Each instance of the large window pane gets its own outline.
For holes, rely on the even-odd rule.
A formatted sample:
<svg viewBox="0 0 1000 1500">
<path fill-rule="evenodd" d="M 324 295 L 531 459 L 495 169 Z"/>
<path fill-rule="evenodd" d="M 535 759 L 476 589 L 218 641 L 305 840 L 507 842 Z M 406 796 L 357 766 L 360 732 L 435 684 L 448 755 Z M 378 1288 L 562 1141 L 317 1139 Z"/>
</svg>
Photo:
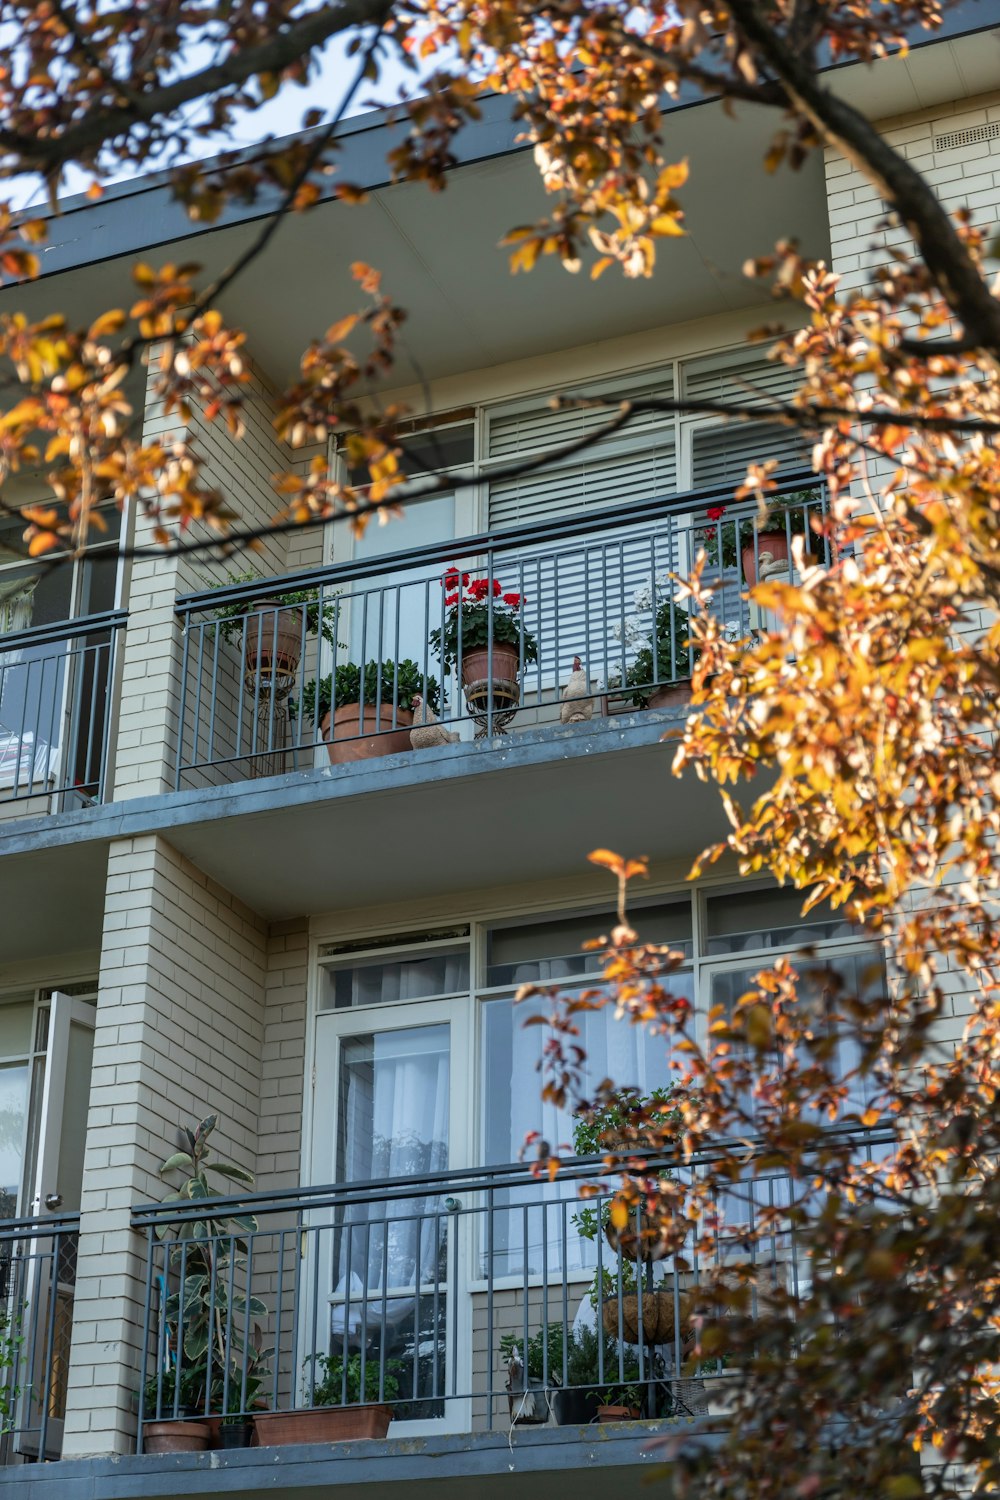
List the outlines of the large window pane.
<svg viewBox="0 0 1000 1500">
<path fill-rule="evenodd" d="M 16 1216 L 23 1177 L 25 1126 L 27 1105 L 29 1070 L 27 1063 L 0 1065 L 0 1219 Z"/>
<path fill-rule="evenodd" d="M 542 1080 L 539 1067 L 548 1030 L 543 1026 L 524 1024 L 539 1009 L 530 1003 L 516 1005 L 509 998 L 485 1002 L 483 1020 L 484 1155 L 487 1166 L 515 1161 L 529 1131 L 536 1131 L 553 1146 L 572 1150 L 574 1117 L 541 1099 Z M 492 1247 L 495 1276 L 592 1269 L 596 1264 L 596 1245 L 580 1237 L 574 1219 L 580 1208 L 575 1183 L 556 1178 L 555 1183 L 495 1191 L 492 1227 L 484 1234 L 483 1255 Z M 634 1087 L 644 1095 L 671 1083 L 666 1038 L 614 1017 L 613 1007 L 579 1016 L 580 1041 L 588 1056 L 585 1088 L 592 1088 L 608 1075 L 621 1087 Z M 691 999 L 693 994 L 692 975 L 683 973 L 671 977 L 672 988 Z"/>
</svg>

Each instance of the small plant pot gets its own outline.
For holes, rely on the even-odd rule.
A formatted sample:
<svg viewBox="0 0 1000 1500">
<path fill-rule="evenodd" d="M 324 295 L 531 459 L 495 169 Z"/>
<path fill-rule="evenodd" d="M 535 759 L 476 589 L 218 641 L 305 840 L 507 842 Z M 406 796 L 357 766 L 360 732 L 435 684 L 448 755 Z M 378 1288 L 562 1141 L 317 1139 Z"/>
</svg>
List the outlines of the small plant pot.
<svg viewBox="0 0 1000 1500">
<path fill-rule="evenodd" d="M 206 1451 L 209 1447 L 211 1434 L 208 1424 L 184 1421 L 149 1422 L 143 1426 L 143 1452 L 150 1454 L 162 1454 Z"/>
<path fill-rule="evenodd" d="M 786 564 L 789 556 L 788 539 L 785 528 L 770 530 L 763 530 L 757 533 L 756 539 L 751 541 L 741 549 L 741 560 L 744 579 L 749 587 L 753 587 L 758 581 L 758 565 L 764 565 L 764 555 L 769 554 L 772 566 Z"/>
<path fill-rule="evenodd" d="M 392 1417 L 392 1408 L 386 1405 L 354 1406 L 293 1411 L 261 1413 L 256 1416 L 255 1424 L 259 1445 L 266 1446 L 293 1444 L 338 1442 L 361 1439 L 381 1439 L 386 1436 Z"/>
<path fill-rule="evenodd" d="M 608 1405 L 598 1407 L 597 1417 L 598 1423 L 636 1421 L 641 1419 L 641 1411 L 637 1408 L 621 1405 Z"/>
<path fill-rule="evenodd" d="M 552 1392 L 552 1409 L 558 1426 L 581 1426 L 590 1424 L 596 1417 L 600 1403 L 598 1392 L 587 1388 L 559 1387 Z"/>
<path fill-rule="evenodd" d="M 410 731 L 413 720 L 412 711 L 397 707 L 393 726 L 393 704 L 365 705 L 363 719 L 361 703 L 343 704 L 332 714 L 332 735 L 330 714 L 324 715 L 320 730 L 327 742 L 330 764 L 342 764 L 411 750 Z"/>
<path fill-rule="evenodd" d="M 251 1446 L 254 1432 L 254 1425 L 252 1421 L 242 1421 L 238 1422 L 223 1422 L 220 1427 L 219 1446 L 223 1450 L 247 1448 Z"/>
<path fill-rule="evenodd" d="M 282 674 L 294 677 L 301 657 L 303 619 L 301 610 L 281 607 L 280 600 L 261 599 L 253 601 L 244 626 L 245 659 L 247 673 Z"/>
</svg>

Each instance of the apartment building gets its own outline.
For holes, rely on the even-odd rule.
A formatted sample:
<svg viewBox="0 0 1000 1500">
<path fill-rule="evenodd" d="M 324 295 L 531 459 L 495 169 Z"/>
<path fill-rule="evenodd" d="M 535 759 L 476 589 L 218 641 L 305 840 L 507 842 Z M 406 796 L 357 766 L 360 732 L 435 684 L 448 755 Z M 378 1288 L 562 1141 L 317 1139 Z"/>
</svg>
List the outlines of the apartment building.
<svg viewBox="0 0 1000 1500">
<path fill-rule="evenodd" d="M 727 1372 L 680 1379 L 682 1274 L 667 1262 L 629 1271 L 580 1220 L 573 1172 L 542 1186 L 517 1159 L 526 1131 L 571 1143 L 574 1122 L 539 1100 L 541 1027 L 524 1028 L 512 995 L 524 981 L 589 982 L 582 942 L 607 928 L 610 889 L 585 858 L 599 844 L 650 857 L 636 925 L 689 957 L 679 981 L 701 1007 L 739 996 L 760 958 L 815 943 L 816 966 L 862 982 L 879 956 L 829 911 L 801 920 L 795 899 L 725 870 L 687 884 L 690 858 L 722 828 L 713 793 L 670 776 L 667 736 L 684 715 L 684 623 L 667 580 L 707 540 L 724 617 L 741 633 L 766 627 L 742 596 L 748 577 L 787 564 L 788 539 L 825 499 L 793 434 L 657 412 L 540 468 L 531 461 L 606 424 L 601 409 L 553 409 L 554 392 L 765 397 L 787 378 L 744 341 L 771 314 L 766 290 L 742 276 L 743 260 L 790 234 L 854 284 L 863 282 L 886 240 L 877 195 L 841 157 L 817 154 L 797 174 L 759 172 L 773 120 L 684 98 L 667 118 L 671 152 L 692 162 L 686 227 L 649 283 L 583 282 L 550 265 L 513 279 L 496 241 L 541 195 L 505 100 L 487 99 L 443 195 L 384 181 L 390 123 L 373 114 L 342 127 L 344 174 L 371 189 L 366 207 L 326 203 L 290 222 L 227 295 L 225 312 L 250 332 L 246 439 L 197 423 L 207 472 L 249 523 L 272 512 L 271 474 L 314 453 L 285 450 L 274 434 L 275 398 L 309 339 L 348 304 L 350 262 L 375 264 L 409 316 L 391 398 L 419 411 L 408 445 L 413 473 L 443 475 L 431 497 L 357 539 L 342 525 L 272 536 L 250 563 L 155 556 L 142 517 L 109 515 L 107 533 L 82 562 L 49 572 L 0 552 L 0 1091 L 0 1283 L 9 1313 L 0 1348 L 7 1384 L 3 1481 L 49 1495 L 112 1496 L 400 1485 L 539 1494 L 558 1466 L 584 1498 L 656 1461 L 643 1434 L 712 1411 Z M 908 54 L 832 75 L 951 203 L 1000 219 L 1000 32 L 989 6 L 970 4 Z M 58 305 L 80 320 L 120 300 L 131 259 L 228 265 L 255 230 L 248 212 L 193 230 L 155 178 L 65 204 L 37 283 L 0 294 L 27 312 Z M 185 1128 L 215 1114 L 212 1150 L 255 1181 L 252 1207 L 216 1210 L 225 1234 L 243 1226 L 199 1286 L 198 1209 L 164 1202 L 183 1174 L 159 1175 Z M 662 1047 L 596 1012 L 584 1037 L 595 1066 L 647 1094 L 668 1081 Z M 263 1415 L 376 1404 L 390 1408 L 382 1437 L 271 1445 Z M 732 491 L 750 456 L 781 458 L 785 537 L 748 547 Z M 251 1413 L 259 1441 L 247 1450 L 162 1452 L 174 1430 Z M 590 1421 L 597 1406 L 561 1404 L 552 1391 L 573 1383 L 638 1412 L 649 1428 Z M 152 395 L 133 390 L 149 438 L 173 430 Z M 774 1274 L 805 1276 L 791 1240 L 775 1240 Z M 665 1295 L 678 1310 L 658 1331 L 642 1326 Z M 591 1332 L 592 1379 L 567 1379 Z M 200 1316 L 211 1331 L 206 1354 L 185 1336 Z M 510 1374 L 518 1347 L 529 1378 Z"/>
</svg>

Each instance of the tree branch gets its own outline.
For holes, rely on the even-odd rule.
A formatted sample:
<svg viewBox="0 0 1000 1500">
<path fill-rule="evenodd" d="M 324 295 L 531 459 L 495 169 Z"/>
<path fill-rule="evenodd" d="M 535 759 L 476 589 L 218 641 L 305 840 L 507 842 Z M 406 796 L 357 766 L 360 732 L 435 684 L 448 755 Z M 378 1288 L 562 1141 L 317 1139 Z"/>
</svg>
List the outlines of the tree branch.
<svg viewBox="0 0 1000 1500">
<path fill-rule="evenodd" d="M 807 117 L 827 142 L 834 146 L 874 184 L 885 201 L 896 211 L 917 245 L 931 275 L 965 330 L 965 335 L 978 346 L 1000 354 L 1000 302 L 994 298 L 941 202 L 921 175 L 889 145 L 864 115 L 820 85 L 808 66 L 775 30 L 763 14 L 757 0 L 726 0 L 730 13 L 757 57 L 782 82 L 797 110 Z"/>
<path fill-rule="evenodd" d="M 123 134 L 132 123 L 150 123 L 159 118 L 165 118 L 185 104 L 244 82 L 260 73 L 279 72 L 339 33 L 369 24 L 382 25 L 392 6 L 392 0 L 339 0 L 300 19 L 266 41 L 231 54 L 226 59 L 176 81 L 132 96 L 119 105 L 93 111 L 52 137 L 0 130 L 0 148 L 16 155 L 18 172 L 34 170 L 48 177 L 69 161 L 85 159 L 108 141 Z"/>
</svg>

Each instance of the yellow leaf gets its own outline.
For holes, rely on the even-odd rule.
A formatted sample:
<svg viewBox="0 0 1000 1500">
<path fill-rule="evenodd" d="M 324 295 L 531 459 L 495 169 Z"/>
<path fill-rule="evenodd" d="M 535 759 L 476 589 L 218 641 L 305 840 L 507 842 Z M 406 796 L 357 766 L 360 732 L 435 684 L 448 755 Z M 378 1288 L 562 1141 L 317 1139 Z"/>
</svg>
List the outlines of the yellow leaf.
<svg viewBox="0 0 1000 1500">
<path fill-rule="evenodd" d="M 611 1223 L 618 1230 L 623 1230 L 628 1226 L 629 1218 L 628 1206 L 617 1197 L 611 1204 L 609 1212 Z"/>
<path fill-rule="evenodd" d="M 675 215 L 665 214 L 659 214 L 652 222 L 650 226 L 650 232 L 656 236 L 683 237 L 685 232 Z"/>
<path fill-rule="evenodd" d="M 123 309 L 112 309 L 99 316 L 91 325 L 88 332 L 88 338 L 96 340 L 119 331 L 126 321 L 126 315 Z"/>
<path fill-rule="evenodd" d="M 607 868 L 617 875 L 623 874 L 625 866 L 621 857 L 606 849 L 598 849 L 588 854 L 588 860 L 593 863 Z"/>
</svg>

